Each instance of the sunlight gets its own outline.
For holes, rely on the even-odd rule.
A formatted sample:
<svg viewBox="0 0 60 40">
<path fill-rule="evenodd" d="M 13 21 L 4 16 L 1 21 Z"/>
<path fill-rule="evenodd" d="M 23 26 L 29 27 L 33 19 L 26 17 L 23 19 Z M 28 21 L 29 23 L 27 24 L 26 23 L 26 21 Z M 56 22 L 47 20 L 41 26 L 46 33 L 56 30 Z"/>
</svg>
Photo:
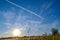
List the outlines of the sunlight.
<svg viewBox="0 0 60 40">
<path fill-rule="evenodd" d="M 13 35 L 16 36 L 20 36 L 21 32 L 19 29 L 14 29 L 13 31 Z"/>
</svg>

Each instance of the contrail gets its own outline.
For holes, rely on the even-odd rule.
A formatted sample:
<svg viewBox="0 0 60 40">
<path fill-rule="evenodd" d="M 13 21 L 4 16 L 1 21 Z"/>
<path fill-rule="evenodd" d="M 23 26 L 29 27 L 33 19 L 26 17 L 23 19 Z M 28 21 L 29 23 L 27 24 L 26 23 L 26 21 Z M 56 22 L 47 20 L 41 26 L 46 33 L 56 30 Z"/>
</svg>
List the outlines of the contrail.
<svg viewBox="0 0 60 40">
<path fill-rule="evenodd" d="M 47 9 L 51 7 L 55 1 L 54 1 L 50 3 L 49 3 L 47 7 L 45 8 Z"/>
<path fill-rule="evenodd" d="M 42 19 L 44 19 L 44 18 L 38 15 L 34 12 L 23 7 L 14 3 L 10 1 L 6 0 L 7 2 L 11 3 L 11 4 L 16 6 L 17 7 L 22 9 L 32 14 L 33 14 Z"/>
<path fill-rule="evenodd" d="M 47 7 L 46 8 L 46 9 L 50 8 L 53 3 L 52 1 L 51 3 L 49 3 Z"/>
</svg>

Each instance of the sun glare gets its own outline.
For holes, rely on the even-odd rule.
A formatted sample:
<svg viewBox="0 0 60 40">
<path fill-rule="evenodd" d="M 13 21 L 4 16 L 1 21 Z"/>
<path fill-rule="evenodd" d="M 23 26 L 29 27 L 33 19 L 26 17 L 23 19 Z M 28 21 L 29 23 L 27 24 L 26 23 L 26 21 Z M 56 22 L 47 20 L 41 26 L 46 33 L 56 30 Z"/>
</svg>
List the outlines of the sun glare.
<svg viewBox="0 0 60 40">
<path fill-rule="evenodd" d="M 20 36 L 21 32 L 19 29 L 14 29 L 13 31 L 13 35 L 16 36 Z"/>
</svg>

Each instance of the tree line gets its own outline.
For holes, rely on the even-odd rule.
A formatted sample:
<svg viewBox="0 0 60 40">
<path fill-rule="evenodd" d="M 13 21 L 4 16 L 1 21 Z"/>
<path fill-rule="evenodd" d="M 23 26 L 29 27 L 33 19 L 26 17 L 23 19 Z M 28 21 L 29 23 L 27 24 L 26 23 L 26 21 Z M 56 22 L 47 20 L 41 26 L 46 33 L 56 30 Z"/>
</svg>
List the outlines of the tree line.
<svg viewBox="0 0 60 40">
<path fill-rule="evenodd" d="M 43 36 L 60 36 L 59 30 L 56 28 L 52 28 L 51 31 L 52 34 L 47 35 L 47 33 L 44 33 Z"/>
</svg>

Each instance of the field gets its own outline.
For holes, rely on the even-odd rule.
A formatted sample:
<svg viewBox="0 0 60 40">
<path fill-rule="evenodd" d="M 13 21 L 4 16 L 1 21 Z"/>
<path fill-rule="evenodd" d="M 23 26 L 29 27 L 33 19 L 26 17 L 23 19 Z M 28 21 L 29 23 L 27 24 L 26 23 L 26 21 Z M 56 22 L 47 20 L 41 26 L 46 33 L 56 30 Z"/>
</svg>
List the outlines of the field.
<svg viewBox="0 0 60 40">
<path fill-rule="evenodd" d="M 24 38 L 20 38 L 20 40 L 60 40 L 60 36 L 34 36 L 36 37 L 32 37 Z"/>
<path fill-rule="evenodd" d="M 60 36 L 31 36 L 27 37 L 17 37 L 19 38 L 15 37 L 11 37 L 5 38 L 1 38 L 1 40 L 60 40 Z"/>
</svg>

